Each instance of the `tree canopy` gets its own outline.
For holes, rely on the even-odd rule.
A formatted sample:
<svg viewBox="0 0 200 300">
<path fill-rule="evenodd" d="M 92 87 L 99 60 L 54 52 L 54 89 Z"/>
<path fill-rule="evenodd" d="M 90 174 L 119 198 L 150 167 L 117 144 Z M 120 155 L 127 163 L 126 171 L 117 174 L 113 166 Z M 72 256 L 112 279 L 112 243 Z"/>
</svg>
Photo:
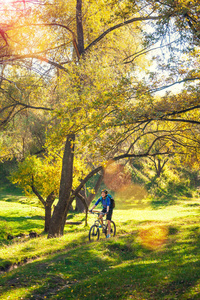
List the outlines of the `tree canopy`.
<svg viewBox="0 0 200 300">
<path fill-rule="evenodd" d="M 16 156 L 22 160 L 28 155 L 41 155 L 46 152 L 63 157 L 58 205 L 53 214 L 50 235 L 55 236 L 63 233 L 63 226 L 70 205 L 76 193 L 78 193 L 88 178 L 103 168 L 110 160 L 115 161 L 125 158 L 164 155 L 185 155 L 189 161 L 199 161 L 199 65 L 199 5 L 197 0 L 189 1 L 176 0 L 122 1 L 111 0 L 107 1 L 80 1 L 29 1 L 7 2 L 2 8 L 5 13 L 0 26 L 0 60 L 1 72 L 0 91 L 2 96 L 0 102 L 1 144 L 1 158 Z M 182 88 L 176 91 L 176 87 L 181 84 Z"/>
</svg>

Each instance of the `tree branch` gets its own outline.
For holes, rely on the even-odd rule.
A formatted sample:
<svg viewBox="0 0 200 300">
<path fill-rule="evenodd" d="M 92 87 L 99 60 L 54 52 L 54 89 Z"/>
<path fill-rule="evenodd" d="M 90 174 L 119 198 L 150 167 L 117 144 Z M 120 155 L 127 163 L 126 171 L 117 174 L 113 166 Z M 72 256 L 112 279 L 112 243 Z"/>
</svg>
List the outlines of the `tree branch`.
<svg viewBox="0 0 200 300">
<path fill-rule="evenodd" d="M 174 112 L 166 114 L 165 116 L 161 117 L 161 119 L 162 119 L 167 116 L 172 116 L 188 112 L 193 110 L 198 109 L 200 108 L 200 105 L 195 105 L 197 106 L 189 107 L 189 108 Z"/>
<path fill-rule="evenodd" d="M 151 89 L 153 90 L 149 90 L 145 93 L 153 92 L 157 92 L 160 91 L 164 89 L 166 89 L 175 85 L 178 84 L 185 82 L 190 81 L 200 80 L 200 77 L 195 77 L 197 78 L 186 78 L 182 80 L 175 82 L 169 85 L 163 86 L 159 88 Z"/>
<path fill-rule="evenodd" d="M 116 25 L 111 27 L 104 32 L 97 38 L 85 48 L 85 52 L 89 50 L 91 47 L 95 45 L 101 40 L 108 34 L 113 31 L 128 24 L 130 24 L 136 22 L 152 20 L 158 20 L 164 17 L 162 16 L 147 16 L 145 17 L 136 17 L 125 21 Z"/>
<path fill-rule="evenodd" d="M 32 53 L 33 54 L 21 55 L 12 55 L 12 58 L 8 59 L 2 62 L 5 62 L 3 63 L 9 62 L 13 62 L 15 60 L 19 60 L 27 58 L 34 58 L 45 62 L 53 66 L 66 72 L 68 72 L 68 70 L 66 68 L 59 64 L 46 58 L 47 57 L 43 57 L 43 56 Z"/>
<path fill-rule="evenodd" d="M 189 123 L 194 124 L 198 124 L 199 126 L 200 122 L 200 121 L 191 120 L 183 119 L 174 119 L 162 118 L 162 119 L 158 119 L 162 121 L 163 120 L 163 121 L 178 122 Z"/>
<path fill-rule="evenodd" d="M 38 198 L 44 206 L 45 208 L 46 203 L 42 196 L 40 194 L 37 190 L 34 185 L 34 179 L 32 175 L 32 180 L 31 187 L 33 192 Z"/>
<path fill-rule="evenodd" d="M 98 167 L 93 170 L 85 177 L 77 188 L 73 191 L 72 196 L 77 196 L 78 194 L 85 184 L 90 178 L 104 168 L 101 166 L 100 166 Z"/>
</svg>

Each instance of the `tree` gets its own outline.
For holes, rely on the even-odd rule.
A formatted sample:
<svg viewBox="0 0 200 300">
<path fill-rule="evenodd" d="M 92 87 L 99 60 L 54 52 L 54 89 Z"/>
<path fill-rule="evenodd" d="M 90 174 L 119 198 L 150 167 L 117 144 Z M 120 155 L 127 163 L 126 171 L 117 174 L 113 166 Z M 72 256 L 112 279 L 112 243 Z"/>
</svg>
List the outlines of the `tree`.
<svg viewBox="0 0 200 300">
<path fill-rule="evenodd" d="M 198 30 L 198 3 L 194 1 L 162 1 L 134 1 L 125 1 L 118 3 L 111 1 L 102 6 L 100 1 L 90 1 L 83 4 L 81 0 L 76 0 L 76 8 L 70 0 L 67 8 L 61 0 L 53 7 L 47 4 L 46 11 L 42 10 L 42 16 L 38 9 L 38 17 L 32 20 L 32 25 L 27 19 L 21 20 L 19 33 L 23 32 L 25 37 L 24 44 L 28 38 L 33 37 L 37 26 L 41 29 L 40 36 L 46 34 L 48 44 L 39 39 L 32 49 L 28 49 L 28 55 L 21 47 L 17 54 L 13 52 L 3 56 L 2 61 L 17 62 L 22 61 L 22 66 L 33 59 L 45 62 L 52 67 L 59 69 L 59 75 L 54 81 L 57 87 L 53 92 L 54 101 L 53 114 L 60 122 L 54 122 L 54 128 L 60 129 L 51 134 L 52 144 L 61 143 L 66 139 L 62 168 L 62 172 L 58 205 L 52 217 L 49 236 L 55 236 L 63 234 L 65 219 L 71 202 L 83 186 L 85 179 L 72 191 L 73 162 L 77 150 L 75 143 L 80 143 L 81 148 L 90 152 L 97 167 L 94 171 L 101 170 L 104 163 L 111 158 L 115 161 L 124 158 L 161 155 L 173 153 L 179 149 L 197 149 L 198 141 L 194 137 L 198 137 L 198 131 L 194 127 L 199 125 L 198 111 L 199 107 L 199 92 L 194 83 L 199 79 L 199 74 L 191 67 L 198 62 L 196 45 L 199 39 Z M 139 61 L 144 55 L 158 47 L 162 49 L 166 45 L 170 51 L 165 59 L 161 59 L 159 77 L 154 73 L 150 72 L 146 78 L 141 80 L 138 75 L 142 65 Z M 164 86 L 168 87 L 177 83 L 177 75 L 179 73 L 178 82 L 186 82 L 185 92 L 175 96 L 167 95 L 158 99 L 153 94 Z M 191 66 L 187 75 L 180 64 L 182 59 L 174 58 L 175 48 L 185 41 L 185 48 L 180 51 L 190 60 Z M 166 139 L 171 147 L 163 152 L 154 151 L 156 143 L 162 141 L 166 143 Z M 156 131 L 152 128 L 156 123 L 163 124 L 166 128 L 171 124 L 175 124 L 173 129 Z M 145 137 L 147 138 L 146 148 L 142 150 L 141 146 Z M 147 33 L 139 43 L 139 33 Z M 22 28 L 32 28 L 31 34 Z M 151 29 L 146 28 L 145 22 L 149 22 Z M 163 81 L 160 75 L 161 71 L 165 75 Z M 8 114 L 5 123 L 9 120 L 12 115 Z M 8 35 L 6 46 L 10 43 Z M 162 71 L 168 67 L 167 74 Z M 59 9 L 60 5 L 64 5 L 64 9 Z M 173 42 L 169 41 L 169 37 L 173 37 Z M 181 124 L 186 124 L 182 131 Z M 135 32 L 137 37 L 133 44 Z M 158 63 L 160 58 L 154 57 Z M 51 109 L 47 104 L 46 109 Z M 189 135 L 193 132 L 193 138 Z"/>
<path fill-rule="evenodd" d="M 18 184 L 20 187 L 24 189 L 25 193 L 29 196 L 34 194 L 38 199 L 44 208 L 45 210 L 45 222 L 44 231 L 47 232 L 49 231 L 50 222 L 52 214 L 52 206 L 55 200 L 58 195 L 58 191 L 60 175 L 60 169 L 59 164 L 60 166 L 62 160 L 57 157 L 53 159 L 52 156 L 50 156 L 43 158 L 38 158 L 34 156 L 30 156 L 18 164 L 18 169 L 12 172 L 11 179 L 14 184 Z"/>
</svg>

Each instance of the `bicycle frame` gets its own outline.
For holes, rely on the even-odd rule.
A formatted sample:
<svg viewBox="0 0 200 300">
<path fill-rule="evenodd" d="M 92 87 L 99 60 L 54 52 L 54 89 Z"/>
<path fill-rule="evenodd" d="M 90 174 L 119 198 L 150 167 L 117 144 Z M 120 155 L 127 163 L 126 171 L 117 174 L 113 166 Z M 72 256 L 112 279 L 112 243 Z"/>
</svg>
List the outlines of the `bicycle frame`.
<svg viewBox="0 0 200 300">
<path fill-rule="evenodd" d="M 91 213 L 96 214 L 98 215 L 98 219 L 94 221 L 94 225 L 98 225 L 96 226 L 102 225 L 102 230 L 103 229 L 106 228 L 107 224 L 107 221 L 104 217 L 106 214 L 99 211 L 94 211 Z M 101 220 L 102 220 L 102 224 L 101 223 L 99 215 L 100 216 L 101 213 L 103 216 Z"/>
<path fill-rule="evenodd" d="M 102 229 L 102 231 L 107 237 L 107 233 L 108 227 L 107 220 L 104 218 L 103 218 L 106 214 L 99 211 L 92 211 L 90 213 L 99 215 L 97 216 L 99 217 L 94 221 L 94 223 L 91 227 L 89 231 L 89 239 L 90 241 L 94 240 L 98 240 L 100 235 L 100 229 Z M 116 226 L 114 222 L 112 220 L 111 223 L 111 230 L 110 232 L 111 236 L 115 236 L 116 232 Z M 101 223 L 99 216 L 101 213 L 103 216 L 101 220 L 103 221 Z"/>
</svg>

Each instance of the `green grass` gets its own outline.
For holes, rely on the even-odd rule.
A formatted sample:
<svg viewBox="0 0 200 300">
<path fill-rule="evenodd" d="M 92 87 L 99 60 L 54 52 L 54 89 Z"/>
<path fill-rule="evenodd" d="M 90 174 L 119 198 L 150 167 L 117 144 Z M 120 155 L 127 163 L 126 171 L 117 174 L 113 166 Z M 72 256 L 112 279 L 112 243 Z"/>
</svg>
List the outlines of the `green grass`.
<svg viewBox="0 0 200 300">
<path fill-rule="evenodd" d="M 117 237 L 107 240 L 101 233 L 100 242 L 88 243 L 88 231 L 94 220 L 94 215 L 90 215 L 88 220 L 89 226 L 85 228 L 84 223 L 80 225 L 65 225 L 65 236 L 55 239 L 47 239 L 46 235 L 42 233 L 44 224 L 43 216 L 45 212 L 39 207 L 18 202 L 1 201 L 0 226 L 4 224 L 5 237 L 1 239 L 0 265 L 1 269 L 0 288 L 0 299 L 81 299 L 110 299 L 136 299 L 140 300 L 149 299 L 156 300 L 183 299 L 200 299 L 200 231 L 199 224 L 200 202 L 197 198 L 192 200 L 182 200 L 176 205 L 161 208 L 155 210 L 148 206 L 144 209 L 137 207 L 126 210 L 115 210 L 113 218 L 117 226 Z M 27 234 L 31 229 L 41 235 L 34 239 L 26 237 L 20 239 L 16 238 L 8 243 L 6 237 L 8 233 L 15 235 L 22 233 Z M 78 220 L 84 219 L 83 215 L 77 213 L 74 217 Z M 9 271 L 5 272 L 9 267 Z"/>
<path fill-rule="evenodd" d="M 42 208 L 36 207 L 26 204 L 18 203 L 11 201 L 7 202 L 7 201 L 0 201 L 1 206 L 0 221 L 1 232 L 0 235 L 0 245 L 3 243 L 8 243 L 7 237 L 9 235 L 14 237 L 18 235 L 25 234 L 29 234 L 30 231 L 37 231 L 41 232 L 44 226 L 44 221 L 43 219 L 44 211 Z M 21 197 L 19 200 L 20 201 Z"/>
</svg>

